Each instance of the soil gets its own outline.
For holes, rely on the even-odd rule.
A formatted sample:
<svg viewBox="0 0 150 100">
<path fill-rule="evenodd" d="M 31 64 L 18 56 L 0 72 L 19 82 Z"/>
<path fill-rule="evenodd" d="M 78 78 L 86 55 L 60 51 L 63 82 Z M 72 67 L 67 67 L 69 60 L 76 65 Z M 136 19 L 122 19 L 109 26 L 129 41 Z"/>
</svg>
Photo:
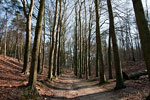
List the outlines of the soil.
<svg viewBox="0 0 150 100">
<path fill-rule="evenodd" d="M 37 99 L 26 99 L 29 100 L 144 100 L 150 93 L 150 86 L 149 88 L 150 83 L 148 80 L 147 76 L 143 76 L 141 77 L 137 80 L 129 80 L 124 83 L 127 87 L 127 88 L 119 90 L 114 90 L 115 84 L 115 79 L 107 81 L 107 83 L 99 85 L 98 78 L 94 80 L 93 81 L 93 78 L 88 79 L 90 80 L 80 79 L 74 75 L 71 69 L 68 69 L 63 72 L 63 74 L 52 81 L 47 80 L 47 70 L 45 67 L 44 74 L 38 76 L 37 86 L 36 86 L 39 93 L 41 97 Z M 22 62 L 10 57 L 4 57 L 0 55 L 0 100 L 26 100 L 21 98 L 24 96 L 24 86 L 27 85 L 28 81 L 28 76 L 21 73 L 23 66 Z M 127 72 L 129 72 L 132 70 L 133 73 L 138 72 L 139 72 L 143 62 L 135 62 L 138 64 L 131 64 L 129 70 L 127 69 L 123 69 Z"/>
</svg>

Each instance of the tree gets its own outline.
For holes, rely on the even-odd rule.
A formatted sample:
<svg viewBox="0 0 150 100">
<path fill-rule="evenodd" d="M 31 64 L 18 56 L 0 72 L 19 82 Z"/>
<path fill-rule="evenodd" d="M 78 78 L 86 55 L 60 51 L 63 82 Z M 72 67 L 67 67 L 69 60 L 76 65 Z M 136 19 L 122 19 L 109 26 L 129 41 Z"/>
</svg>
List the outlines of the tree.
<svg viewBox="0 0 150 100">
<path fill-rule="evenodd" d="M 28 12 L 27 13 L 26 7 L 27 9 L 25 0 L 21 0 L 23 6 L 24 14 L 25 16 L 27 21 L 26 22 L 26 39 L 25 46 L 24 59 L 24 63 L 22 73 L 23 71 L 26 75 L 29 70 L 29 65 L 28 65 L 30 54 L 30 50 L 31 36 L 31 21 L 32 15 L 34 4 L 34 0 L 31 0 L 31 1 Z"/>
<path fill-rule="evenodd" d="M 92 7 L 90 7 L 89 10 L 90 15 L 89 26 L 89 31 L 88 44 L 88 66 L 89 72 L 89 76 L 91 76 L 91 57 L 90 53 L 91 49 L 91 37 L 92 25 L 92 21 L 93 17 L 92 12 Z M 98 71 L 97 69 L 96 71 Z M 98 78 L 98 75 L 97 76 Z"/>
<path fill-rule="evenodd" d="M 113 14 L 111 2 L 110 0 L 107 0 L 108 9 L 109 15 L 109 22 L 110 20 L 109 25 L 109 33 L 112 38 L 113 50 L 114 55 L 114 59 L 116 74 L 116 85 L 115 89 L 120 89 L 125 87 L 123 80 L 122 72 L 120 60 L 118 48 L 117 41 L 115 33 L 114 23 L 114 19 Z"/>
<path fill-rule="evenodd" d="M 99 22 L 99 18 L 98 7 L 99 9 L 98 4 L 98 0 L 95 0 L 95 6 L 96 20 L 96 42 L 98 50 L 98 54 L 100 67 L 99 66 L 100 74 L 100 81 L 101 85 L 103 83 L 105 83 L 106 79 L 105 80 L 104 69 L 104 64 L 102 50 L 101 42 L 100 29 Z"/>
<path fill-rule="evenodd" d="M 60 2 L 59 15 L 57 27 L 56 38 L 55 47 L 54 54 L 54 58 L 53 71 L 53 76 L 56 76 L 57 75 L 56 71 L 57 73 L 57 60 L 58 48 L 57 50 L 58 46 L 58 42 L 57 44 L 58 40 L 58 38 L 60 31 L 61 15 L 62 10 L 61 6 L 61 0 L 60 0 L 59 4 Z"/>
<path fill-rule="evenodd" d="M 50 48 L 49 62 L 49 68 L 48 77 L 51 81 L 52 75 L 53 66 L 54 52 L 54 40 L 55 36 L 54 38 L 56 29 L 57 15 L 58 1 L 59 0 L 56 0 L 56 5 L 54 19 L 53 27 L 52 34 L 52 38 L 51 36 L 52 40 L 51 47 L 50 46 L 51 50 Z"/>
<path fill-rule="evenodd" d="M 88 53 L 87 48 L 88 50 L 87 46 L 88 46 L 87 33 L 87 16 L 86 18 L 87 13 L 86 8 L 86 4 L 85 0 L 84 0 L 84 4 L 85 14 L 85 28 L 84 35 L 85 41 L 85 45 L 84 56 L 85 54 L 84 59 L 84 69 L 86 77 L 86 79 L 88 79 L 88 75 L 87 71 L 88 67 L 87 69 L 88 65 Z"/>
<path fill-rule="evenodd" d="M 80 65 L 79 70 L 79 77 L 82 78 L 82 26 L 81 15 L 82 3 L 81 4 L 79 7 L 80 7 L 79 10 L 79 20 L 80 34 L 80 53 L 79 54 L 80 64 L 79 67 Z"/>
<path fill-rule="evenodd" d="M 37 71 L 38 57 L 39 52 L 40 42 L 42 31 L 42 25 L 44 10 L 45 4 L 45 0 L 40 0 L 40 5 L 38 13 L 37 21 L 36 25 L 35 34 L 34 43 L 32 51 L 32 59 L 31 63 L 30 72 L 28 86 L 29 86 L 33 87 L 31 88 L 34 89 L 36 84 L 37 78 Z"/>
<path fill-rule="evenodd" d="M 62 4 L 62 0 L 59 1 L 60 6 L 60 10 L 59 14 L 60 12 L 59 16 L 59 20 L 60 24 L 59 25 L 60 29 L 59 34 L 59 40 L 58 38 L 59 43 L 58 46 L 59 44 L 58 49 L 57 62 L 57 76 L 61 75 L 60 74 L 60 47 L 61 43 L 60 45 L 61 39 L 61 34 L 62 30 L 61 32 L 62 28 L 62 18 L 63 16 L 61 14 Z"/>
<path fill-rule="evenodd" d="M 143 7 L 142 2 L 141 0 L 132 0 L 135 14 L 136 18 L 136 22 L 138 27 L 140 39 L 141 40 L 141 44 L 144 58 L 146 65 L 149 78 L 150 81 L 150 31 L 148 25 L 148 21 L 146 19 Z"/>
<path fill-rule="evenodd" d="M 109 79 L 112 79 L 113 78 L 112 73 L 112 60 L 111 47 L 111 33 L 109 31 L 109 38 L 108 45 L 109 43 L 108 48 L 108 58 L 109 70 Z"/>
<path fill-rule="evenodd" d="M 5 34 L 4 47 L 4 56 L 6 56 L 7 46 L 6 41 L 7 43 L 7 28 L 8 26 L 7 25 L 8 21 L 7 23 L 8 19 L 7 12 L 8 14 L 7 7 L 6 9 L 6 23 L 5 30 Z"/>
<path fill-rule="evenodd" d="M 77 28 L 78 24 L 78 20 L 77 11 L 77 3 L 75 3 L 75 23 L 76 21 L 75 30 L 75 40 L 74 53 L 74 58 L 75 72 L 76 77 L 78 74 L 78 67 L 77 62 L 78 64 L 77 57 L 78 56 L 77 51 L 78 47 L 77 46 L 78 42 L 77 44 L 78 39 L 76 38 L 78 38 L 77 34 L 78 28 L 77 30 L 78 26 Z"/>
</svg>

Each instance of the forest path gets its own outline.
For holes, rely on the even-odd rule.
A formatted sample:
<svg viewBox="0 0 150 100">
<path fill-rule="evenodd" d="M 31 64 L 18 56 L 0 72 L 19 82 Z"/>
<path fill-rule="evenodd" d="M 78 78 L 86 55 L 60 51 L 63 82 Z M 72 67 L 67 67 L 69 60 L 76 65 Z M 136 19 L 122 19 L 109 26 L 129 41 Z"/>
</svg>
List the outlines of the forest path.
<svg viewBox="0 0 150 100">
<path fill-rule="evenodd" d="M 43 82 L 44 85 L 42 86 L 45 86 L 45 92 L 39 91 L 41 95 L 44 93 L 43 96 L 46 100 L 117 100 L 117 96 L 115 92 L 111 89 L 113 89 L 112 84 L 110 84 L 98 85 L 98 82 L 89 82 L 85 80 L 81 79 L 79 79 L 76 77 L 74 75 L 71 71 L 68 71 L 64 74 L 63 74 L 57 79 L 50 83 L 51 82 Z M 50 91 L 48 92 L 47 93 L 46 91 Z M 44 94 L 46 93 L 46 95 Z"/>
</svg>

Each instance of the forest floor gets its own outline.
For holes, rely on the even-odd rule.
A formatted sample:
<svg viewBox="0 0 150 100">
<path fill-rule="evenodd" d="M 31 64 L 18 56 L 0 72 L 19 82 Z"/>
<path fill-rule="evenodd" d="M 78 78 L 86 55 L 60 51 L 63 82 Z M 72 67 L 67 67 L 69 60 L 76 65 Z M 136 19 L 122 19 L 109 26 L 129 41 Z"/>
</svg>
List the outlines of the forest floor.
<svg viewBox="0 0 150 100">
<path fill-rule="evenodd" d="M 147 76 L 143 76 L 141 77 L 137 80 L 131 80 L 125 81 L 126 88 L 119 90 L 114 90 L 115 84 L 115 80 L 109 80 L 106 84 L 100 85 L 98 84 L 98 80 L 93 80 L 92 78 L 88 80 L 82 79 L 80 79 L 74 76 L 73 72 L 71 70 L 67 70 L 59 77 L 50 82 L 50 81 L 46 80 L 47 73 L 46 72 L 42 75 L 38 75 L 37 90 L 38 90 L 41 97 L 35 100 L 144 100 L 146 96 L 148 96 L 150 92 L 150 83 L 147 78 Z M 28 76 L 25 75 L 21 73 L 22 67 L 22 63 L 17 61 L 18 60 L 8 57 L 4 57 L 0 55 L 0 100 L 27 100 L 25 99 L 24 98 L 25 94 L 24 93 L 24 89 L 25 88 L 21 87 L 26 85 L 28 81 Z M 143 62 L 138 62 L 134 64 L 133 63 L 129 65 L 129 62 L 128 64 L 129 68 L 123 69 L 129 74 L 130 70 L 133 73 L 139 72 L 141 68 L 142 64 L 141 63 Z M 132 65 L 134 65 L 134 69 L 133 67 Z"/>
</svg>

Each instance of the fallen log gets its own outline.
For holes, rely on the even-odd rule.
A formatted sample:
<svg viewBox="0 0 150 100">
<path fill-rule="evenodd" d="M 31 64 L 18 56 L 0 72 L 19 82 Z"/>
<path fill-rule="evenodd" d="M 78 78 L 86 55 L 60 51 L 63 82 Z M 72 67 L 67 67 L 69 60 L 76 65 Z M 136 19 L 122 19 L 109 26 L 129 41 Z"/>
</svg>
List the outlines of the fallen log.
<svg viewBox="0 0 150 100">
<path fill-rule="evenodd" d="M 143 71 L 145 72 L 140 72 L 129 76 L 129 78 L 135 80 L 139 79 L 140 76 L 147 75 L 148 74 L 147 71 Z"/>
<path fill-rule="evenodd" d="M 122 72 L 123 74 L 123 78 L 124 80 L 128 80 L 132 79 L 135 80 L 139 79 L 140 76 L 147 75 L 148 74 L 147 71 L 142 71 L 144 72 L 140 72 L 129 76 L 129 75 L 126 74 L 128 73 Z"/>
</svg>

